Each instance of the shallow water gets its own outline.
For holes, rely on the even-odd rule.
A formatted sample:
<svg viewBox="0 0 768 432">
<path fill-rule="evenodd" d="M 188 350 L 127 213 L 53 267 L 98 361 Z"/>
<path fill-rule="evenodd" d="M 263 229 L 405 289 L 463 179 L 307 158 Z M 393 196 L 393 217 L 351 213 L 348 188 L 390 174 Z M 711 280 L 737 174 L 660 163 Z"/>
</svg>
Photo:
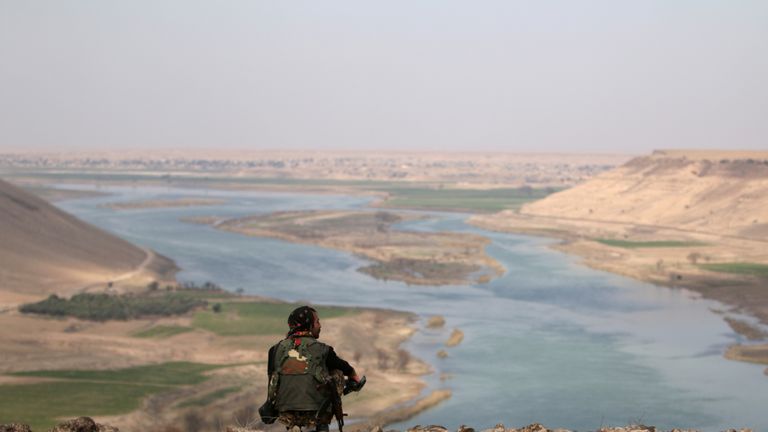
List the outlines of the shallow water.
<svg viewBox="0 0 768 432">
<path fill-rule="evenodd" d="M 433 313 L 445 316 L 448 325 L 443 330 L 421 330 L 405 347 L 434 365 L 435 373 L 427 377 L 431 389 L 445 387 L 454 391 L 451 399 L 394 429 L 416 424 L 441 424 L 453 429 L 464 423 L 480 429 L 502 422 L 511 427 L 535 422 L 578 430 L 640 422 L 663 428 L 686 427 L 714 431 L 736 426 L 768 431 L 768 378 L 762 375 L 763 366 L 727 361 L 721 356 L 726 346 L 739 338 L 711 309 L 723 306 L 699 298 L 687 291 L 654 286 L 580 266 L 577 259 L 549 249 L 550 239 L 488 232 L 464 224 L 465 215 L 433 213 L 432 219 L 401 224 L 406 229 L 478 232 L 494 240 L 487 251 L 507 268 L 507 274 L 485 285 L 424 287 L 375 280 L 355 270 L 366 262 L 343 252 L 269 239 L 247 237 L 178 221 L 180 217 L 213 215 L 234 217 L 281 210 L 364 208 L 371 199 L 363 197 L 252 192 L 232 192 L 159 188 L 100 188 L 116 195 L 62 202 L 57 205 L 83 219 L 174 259 L 183 270 L 178 279 L 200 282 L 213 281 L 232 291 L 242 287 L 247 293 L 316 303 L 382 307 L 413 311 L 424 320 Z M 107 202 L 176 198 L 182 196 L 226 198 L 223 205 L 180 208 L 143 209 L 115 211 L 99 206 Z M 454 327 L 465 331 L 464 343 L 448 349 L 449 357 L 440 361 L 435 355 Z M 454 376 L 444 382 L 437 378 L 444 373 Z"/>
</svg>

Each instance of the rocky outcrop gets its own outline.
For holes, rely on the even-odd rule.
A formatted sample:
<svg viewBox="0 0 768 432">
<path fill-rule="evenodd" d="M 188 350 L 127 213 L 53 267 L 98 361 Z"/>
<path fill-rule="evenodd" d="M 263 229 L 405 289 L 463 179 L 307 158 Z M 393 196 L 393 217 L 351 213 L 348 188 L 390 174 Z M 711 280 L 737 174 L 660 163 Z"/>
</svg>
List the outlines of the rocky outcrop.
<svg viewBox="0 0 768 432">
<path fill-rule="evenodd" d="M 88 417 L 81 417 L 61 423 L 53 428 L 50 432 L 120 432 L 117 428 L 111 426 L 94 423 L 94 420 Z"/>
<path fill-rule="evenodd" d="M 82 417 L 59 424 L 48 432 L 120 432 L 117 428 L 95 423 L 90 417 Z M 501 423 L 492 428 L 483 430 L 478 432 L 573 432 L 566 429 L 550 429 L 538 423 L 534 423 L 520 428 L 507 428 Z M 600 428 L 595 432 L 665 432 L 652 426 L 638 425 L 630 425 L 622 427 L 610 427 Z M 406 430 L 406 432 L 451 432 L 446 427 L 438 425 L 431 425 L 425 426 L 417 425 Z M 14 423 L 12 424 L 0 425 L 0 432 L 32 432 L 29 426 Z M 226 432 L 262 432 L 262 429 L 247 428 L 236 426 L 230 426 L 226 428 Z M 474 428 L 464 425 L 458 427 L 457 432 L 476 432 Z M 372 426 L 366 431 L 375 432 L 384 432 L 383 428 L 379 426 Z M 752 429 L 729 429 L 723 432 L 752 432 Z M 698 432 L 692 429 L 673 429 L 668 432 Z M 386 432 L 400 432 L 388 430 Z"/>
<path fill-rule="evenodd" d="M 92 419 L 88 417 L 81 417 L 58 424 L 48 432 L 119 432 L 118 428 L 106 425 L 98 424 Z M 0 425 L 0 432 L 32 432 L 31 428 L 27 425 L 15 423 L 10 424 Z"/>
</svg>

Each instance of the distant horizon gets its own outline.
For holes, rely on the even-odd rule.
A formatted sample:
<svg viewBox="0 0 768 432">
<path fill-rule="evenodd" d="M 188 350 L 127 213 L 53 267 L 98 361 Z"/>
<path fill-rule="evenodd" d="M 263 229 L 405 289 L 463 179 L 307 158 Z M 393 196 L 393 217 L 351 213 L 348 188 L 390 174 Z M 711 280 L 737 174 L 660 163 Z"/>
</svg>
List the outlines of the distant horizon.
<svg viewBox="0 0 768 432">
<path fill-rule="evenodd" d="M 113 153 L 117 154 L 130 153 L 144 153 L 148 154 L 186 152 L 190 153 L 213 152 L 219 152 L 225 154 L 240 153 L 244 154 L 251 153 L 285 153 L 374 154 L 439 154 L 452 155 L 471 154 L 475 155 L 490 154 L 531 155 L 615 155 L 640 156 L 642 153 L 623 151 L 603 152 L 581 151 L 577 150 L 555 151 L 498 150 L 440 150 L 418 149 L 405 150 L 401 149 L 365 149 L 343 148 L 236 148 L 205 147 L 188 147 L 144 148 L 140 147 L 130 148 L 75 147 L 63 149 L 59 148 L 36 148 L 32 149 L 12 148 L 0 148 L 0 154 L 45 154 L 68 153 L 78 154 L 97 153 Z M 674 150 L 672 149 L 655 149 L 650 152 L 661 150 Z"/>
<path fill-rule="evenodd" d="M 707 154 L 716 153 L 753 155 L 763 157 L 768 157 L 768 149 L 704 149 L 682 148 L 658 148 L 645 153 L 629 152 L 596 152 L 572 150 L 566 151 L 503 151 L 459 150 L 435 151 L 419 149 L 411 150 L 383 149 L 312 149 L 308 148 L 300 149 L 262 149 L 201 147 L 189 148 L 124 148 L 110 149 L 85 147 L 69 149 L 0 149 L 0 155 L 6 154 L 35 155 L 67 155 L 78 156 L 112 154 L 117 156 L 143 154 L 149 156 L 166 154 L 185 153 L 198 156 L 202 153 L 219 153 L 223 156 L 243 156 L 263 154 L 300 154 L 304 153 L 308 155 L 327 154 L 373 155 L 377 154 L 386 155 L 427 155 L 431 156 L 490 155 L 549 156 L 609 156 L 632 157 L 648 156 L 658 152 L 686 153 L 691 154 Z"/>
</svg>

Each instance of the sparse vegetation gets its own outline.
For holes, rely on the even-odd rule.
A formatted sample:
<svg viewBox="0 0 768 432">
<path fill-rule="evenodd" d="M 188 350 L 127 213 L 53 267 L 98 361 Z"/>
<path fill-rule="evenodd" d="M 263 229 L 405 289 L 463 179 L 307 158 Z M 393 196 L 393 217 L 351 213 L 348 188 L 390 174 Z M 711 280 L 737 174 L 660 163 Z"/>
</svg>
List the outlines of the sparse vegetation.
<svg viewBox="0 0 768 432">
<path fill-rule="evenodd" d="M 675 241 L 671 240 L 661 241 L 634 241 L 614 239 L 597 238 L 593 240 L 609 246 L 616 247 L 627 248 L 631 249 L 636 248 L 668 248 L 691 247 L 698 247 L 707 245 L 705 243 L 693 241 Z"/>
<path fill-rule="evenodd" d="M 768 277 L 768 264 L 753 263 L 747 262 L 735 262 L 731 263 L 718 263 L 700 264 L 699 267 L 703 269 L 711 271 L 755 276 L 762 277 Z"/>
<path fill-rule="evenodd" d="M 185 282 L 175 287 L 171 287 L 171 290 L 193 297 L 203 299 L 212 299 L 231 298 L 236 295 L 228 291 L 227 291 L 217 284 L 213 282 L 208 281 L 200 285 L 199 285 L 194 282 Z"/>
<path fill-rule="evenodd" d="M 466 276 L 482 269 L 478 266 L 456 262 L 448 263 L 431 260 L 424 260 L 405 258 L 397 258 L 390 261 L 384 261 L 375 263 L 359 269 L 360 272 L 367 274 L 377 279 L 388 280 L 403 280 L 407 283 L 412 282 L 416 283 L 422 280 L 439 281 L 461 280 Z"/>
<path fill-rule="evenodd" d="M 189 327 L 179 326 L 158 325 L 142 331 L 138 332 L 133 335 L 134 337 L 143 338 L 156 338 L 161 339 L 192 331 L 195 330 Z"/>
<path fill-rule="evenodd" d="M 42 314 L 62 317 L 69 316 L 91 321 L 122 320 L 134 319 L 147 316 L 166 316 L 183 314 L 208 303 L 204 300 L 186 295 L 182 292 L 167 292 L 156 295 L 129 295 L 113 295 L 101 293 L 84 293 L 75 295 L 68 299 L 52 295 L 40 302 L 22 305 L 20 309 L 22 313 Z"/>
<path fill-rule="evenodd" d="M 221 336 L 273 335 L 285 333 L 287 327 L 286 318 L 297 305 L 284 303 L 240 302 L 226 302 L 221 304 L 221 309 L 218 313 L 211 311 L 200 311 L 195 314 L 193 320 L 194 327 L 210 331 Z M 347 308 L 317 306 L 317 310 L 322 319 L 326 319 L 346 315 L 354 310 Z"/>
</svg>

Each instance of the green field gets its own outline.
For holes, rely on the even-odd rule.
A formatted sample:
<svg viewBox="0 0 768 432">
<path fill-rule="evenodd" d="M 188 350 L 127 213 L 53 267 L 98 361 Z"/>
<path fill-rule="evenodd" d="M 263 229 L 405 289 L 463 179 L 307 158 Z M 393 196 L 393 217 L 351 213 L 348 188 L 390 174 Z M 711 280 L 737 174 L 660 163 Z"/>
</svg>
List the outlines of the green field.
<svg viewBox="0 0 768 432">
<path fill-rule="evenodd" d="M 175 387 L 201 383 L 207 379 L 203 372 L 228 366 L 181 362 L 174 362 L 113 370 L 70 370 L 54 371 L 50 370 L 18 372 L 11 375 L 18 376 L 45 377 L 63 379 L 61 381 L 16 385 L 0 385 L 0 424 L 14 422 L 28 423 L 34 430 L 44 430 L 50 428 L 57 423 L 57 418 L 67 417 L 112 415 L 129 412 L 139 408 L 142 399 L 150 395 L 168 390 Z"/>
<path fill-rule="evenodd" d="M 711 271 L 728 273 L 749 275 L 761 277 L 768 277 L 768 265 L 764 264 L 743 262 L 736 262 L 734 263 L 720 263 L 700 264 L 699 267 L 703 269 Z"/>
<path fill-rule="evenodd" d="M 630 249 L 639 248 L 668 248 L 691 247 L 705 246 L 706 244 L 701 242 L 689 241 L 633 241 L 610 239 L 604 239 L 601 238 L 593 240 L 609 246 L 626 248 Z"/>
<path fill-rule="evenodd" d="M 159 338 L 157 339 L 167 338 L 176 335 L 192 331 L 195 330 L 189 327 L 179 326 L 171 325 L 173 326 L 159 325 L 133 334 L 134 337 L 143 338 Z"/>
<path fill-rule="evenodd" d="M 229 366 L 227 365 L 214 365 L 186 362 L 169 362 L 160 364 L 139 366 L 129 368 L 109 370 L 51 370 L 16 372 L 10 375 L 53 378 L 82 381 L 97 382 L 132 383 L 150 384 L 160 386 L 173 386 L 197 384 L 208 379 L 203 373 L 212 370 Z"/>
<path fill-rule="evenodd" d="M 391 195 L 381 206 L 393 208 L 412 208 L 436 210 L 458 210 L 480 212 L 494 212 L 509 209 L 519 209 L 523 204 L 543 198 L 555 191 L 550 189 L 514 188 L 480 190 L 462 189 L 408 188 L 400 188 L 382 189 Z"/>
<path fill-rule="evenodd" d="M 210 310 L 196 312 L 193 319 L 193 326 L 224 336 L 269 335 L 286 333 L 288 328 L 286 320 L 291 311 L 296 308 L 297 304 L 276 304 L 253 302 L 230 302 L 221 304 L 221 312 L 214 312 Z M 346 315 L 354 311 L 347 308 L 316 306 L 321 320 Z"/>
</svg>

